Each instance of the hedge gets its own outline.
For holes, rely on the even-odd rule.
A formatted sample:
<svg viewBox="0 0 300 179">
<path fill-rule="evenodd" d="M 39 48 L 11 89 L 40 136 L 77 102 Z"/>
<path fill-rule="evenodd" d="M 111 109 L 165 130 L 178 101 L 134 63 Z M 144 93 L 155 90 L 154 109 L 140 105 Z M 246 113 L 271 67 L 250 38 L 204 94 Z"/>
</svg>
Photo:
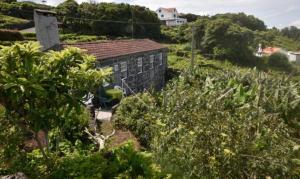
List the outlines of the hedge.
<svg viewBox="0 0 300 179">
<path fill-rule="evenodd" d="M 24 40 L 24 39 L 21 33 L 17 31 L 13 30 L 0 29 L 0 41 L 20 41 Z"/>
</svg>

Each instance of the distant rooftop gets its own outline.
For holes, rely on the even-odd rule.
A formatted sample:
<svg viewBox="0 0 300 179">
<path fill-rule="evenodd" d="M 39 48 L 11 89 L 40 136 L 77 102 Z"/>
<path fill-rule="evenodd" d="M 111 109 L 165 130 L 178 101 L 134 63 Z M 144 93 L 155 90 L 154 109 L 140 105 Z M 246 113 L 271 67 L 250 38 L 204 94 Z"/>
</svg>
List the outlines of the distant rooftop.
<svg viewBox="0 0 300 179">
<path fill-rule="evenodd" d="M 115 57 L 123 56 L 131 54 L 157 50 L 162 49 L 166 49 L 166 47 L 158 43 L 148 39 L 136 39 L 134 40 L 117 40 L 102 42 L 91 42 L 83 43 L 67 44 L 63 44 L 63 47 L 71 46 L 86 50 L 90 54 L 95 56 L 97 60 L 102 60 Z"/>
<path fill-rule="evenodd" d="M 175 8 L 159 8 L 159 9 L 169 12 L 173 13 L 174 12 L 178 10 Z"/>
</svg>

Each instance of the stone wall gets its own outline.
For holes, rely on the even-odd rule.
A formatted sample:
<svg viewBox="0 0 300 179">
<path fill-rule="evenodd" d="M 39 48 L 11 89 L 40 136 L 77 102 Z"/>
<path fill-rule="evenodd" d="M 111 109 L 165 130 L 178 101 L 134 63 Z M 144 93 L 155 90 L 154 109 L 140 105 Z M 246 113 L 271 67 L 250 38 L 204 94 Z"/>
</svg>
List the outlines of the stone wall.
<svg viewBox="0 0 300 179">
<path fill-rule="evenodd" d="M 163 49 L 159 50 L 139 53 L 108 59 L 102 60 L 97 61 L 96 67 L 98 68 L 111 67 L 113 70 L 113 80 L 112 87 L 117 86 L 123 87 L 126 91 L 127 94 L 131 94 L 133 90 L 134 93 L 141 92 L 145 89 L 150 90 L 152 89 L 159 90 L 163 88 L 165 84 L 165 77 L 167 66 L 167 49 Z M 123 85 L 121 76 L 125 74 L 121 72 L 121 62 L 127 62 L 127 77 L 122 79 L 131 88 L 129 89 L 123 82 Z M 139 57 L 142 57 L 142 71 L 143 72 L 139 73 L 138 68 L 138 64 L 137 62 Z M 151 68 L 150 59 L 150 55 L 154 55 L 153 68 Z M 162 63 L 160 65 L 159 54 L 162 53 Z M 114 68 L 116 64 L 118 69 Z"/>
</svg>

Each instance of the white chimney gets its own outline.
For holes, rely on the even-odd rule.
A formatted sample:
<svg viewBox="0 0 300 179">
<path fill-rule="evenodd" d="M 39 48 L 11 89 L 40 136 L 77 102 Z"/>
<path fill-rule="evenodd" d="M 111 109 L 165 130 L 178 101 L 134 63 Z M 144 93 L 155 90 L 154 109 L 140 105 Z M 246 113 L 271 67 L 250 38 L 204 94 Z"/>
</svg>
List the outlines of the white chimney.
<svg viewBox="0 0 300 179">
<path fill-rule="evenodd" d="M 51 11 L 43 10 L 36 10 L 38 9 L 34 10 L 34 18 L 36 34 L 37 39 L 40 43 L 42 45 L 42 49 L 43 51 L 48 50 L 55 47 L 60 45 L 58 29 L 57 18 L 55 17 L 56 13 Z"/>
</svg>

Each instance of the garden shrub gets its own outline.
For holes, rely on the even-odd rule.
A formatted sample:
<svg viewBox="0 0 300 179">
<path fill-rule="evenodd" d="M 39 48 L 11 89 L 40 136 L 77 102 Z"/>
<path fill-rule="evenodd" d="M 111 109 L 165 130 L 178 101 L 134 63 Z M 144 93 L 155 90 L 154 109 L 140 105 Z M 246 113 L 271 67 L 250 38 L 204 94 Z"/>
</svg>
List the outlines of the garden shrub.
<svg viewBox="0 0 300 179">
<path fill-rule="evenodd" d="M 11 30 L 0 29 L 0 41 L 20 41 L 24 40 L 24 39 L 21 33 L 17 31 Z"/>
<path fill-rule="evenodd" d="M 272 67 L 273 67 L 284 70 L 289 71 L 291 70 L 291 64 L 289 62 L 288 58 L 285 54 L 281 53 L 275 53 L 271 55 L 268 59 L 268 64 Z"/>
<path fill-rule="evenodd" d="M 114 117 L 114 123 L 115 127 L 122 129 L 128 129 L 133 132 L 134 135 L 138 138 L 141 145 L 145 147 L 149 147 L 154 134 L 154 130 L 153 125 L 155 122 L 155 118 L 154 118 L 150 115 L 143 115 L 147 113 L 148 113 L 153 106 L 155 106 L 155 101 L 154 99 L 150 97 L 148 93 L 143 93 L 145 94 L 139 94 L 136 96 L 129 97 L 122 100 L 120 105 L 118 108 Z"/>
</svg>

